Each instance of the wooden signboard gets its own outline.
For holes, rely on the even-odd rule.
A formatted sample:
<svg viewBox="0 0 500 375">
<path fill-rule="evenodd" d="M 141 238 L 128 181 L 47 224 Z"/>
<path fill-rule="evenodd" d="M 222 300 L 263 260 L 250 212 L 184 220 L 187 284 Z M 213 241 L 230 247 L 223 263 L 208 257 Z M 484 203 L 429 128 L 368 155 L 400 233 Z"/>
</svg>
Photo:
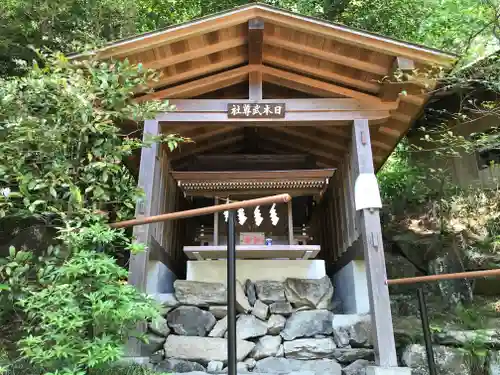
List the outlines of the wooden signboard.
<svg viewBox="0 0 500 375">
<path fill-rule="evenodd" d="M 285 103 L 228 103 L 228 118 L 285 118 Z"/>
<path fill-rule="evenodd" d="M 243 232 L 241 233 L 240 234 L 240 245 L 263 245 L 265 242 L 265 234 L 262 232 Z"/>
</svg>

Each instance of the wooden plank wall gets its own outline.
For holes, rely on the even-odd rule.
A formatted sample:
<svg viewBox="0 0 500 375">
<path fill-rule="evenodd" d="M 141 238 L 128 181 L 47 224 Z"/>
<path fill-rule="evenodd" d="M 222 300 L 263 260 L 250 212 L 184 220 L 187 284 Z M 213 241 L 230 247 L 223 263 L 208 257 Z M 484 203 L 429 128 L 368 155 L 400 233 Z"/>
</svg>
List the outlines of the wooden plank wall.
<svg viewBox="0 0 500 375">
<path fill-rule="evenodd" d="M 352 153 L 348 153 L 345 157 L 331 181 L 321 201 L 317 206 L 316 211 L 312 219 L 315 225 L 320 229 L 316 232 L 323 250 L 322 253 L 325 260 L 331 264 L 336 262 L 360 236 L 359 227 L 359 214 L 355 211 L 354 198 L 354 186 L 355 176 L 357 172 L 352 170 L 353 161 L 351 157 Z"/>
<path fill-rule="evenodd" d="M 176 220 L 149 224 L 153 226 L 151 234 L 156 242 L 161 246 L 162 251 L 166 252 L 165 256 L 161 257 L 162 260 L 176 276 L 182 278 L 185 273 L 185 256 L 182 250 L 183 242 L 184 238 L 183 233 L 186 226 L 186 220 Z M 158 157 L 160 166 L 160 173 L 155 178 L 154 184 L 157 188 L 153 197 L 152 202 L 157 213 L 165 213 L 174 212 L 179 210 L 186 209 L 186 202 L 180 189 L 170 174 L 170 165 L 165 147 L 161 147 Z"/>
</svg>

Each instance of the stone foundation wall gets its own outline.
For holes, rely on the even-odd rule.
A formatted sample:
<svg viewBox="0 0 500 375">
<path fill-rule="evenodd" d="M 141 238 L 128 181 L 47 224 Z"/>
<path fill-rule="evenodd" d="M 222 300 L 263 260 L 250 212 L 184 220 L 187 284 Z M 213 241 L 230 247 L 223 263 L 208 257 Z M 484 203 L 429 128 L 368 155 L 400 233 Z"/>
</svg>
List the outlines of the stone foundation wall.
<svg viewBox="0 0 500 375">
<path fill-rule="evenodd" d="M 328 277 L 316 280 L 287 278 L 284 282 L 274 281 L 248 281 L 237 284 L 237 349 L 238 371 L 243 372 L 285 374 L 297 372 L 312 374 L 351 375 L 364 374 L 365 367 L 373 361 L 374 355 L 371 342 L 371 333 L 369 317 L 360 315 L 334 315 L 332 311 L 333 287 Z M 149 324 L 148 341 L 144 348 L 145 354 L 150 356 L 151 365 L 158 371 L 173 373 L 182 373 L 196 371 L 215 373 L 227 373 L 227 323 L 226 288 L 223 284 L 178 280 L 174 284 L 175 294 L 159 294 L 154 297 L 163 305 L 163 317 Z"/>
</svg>

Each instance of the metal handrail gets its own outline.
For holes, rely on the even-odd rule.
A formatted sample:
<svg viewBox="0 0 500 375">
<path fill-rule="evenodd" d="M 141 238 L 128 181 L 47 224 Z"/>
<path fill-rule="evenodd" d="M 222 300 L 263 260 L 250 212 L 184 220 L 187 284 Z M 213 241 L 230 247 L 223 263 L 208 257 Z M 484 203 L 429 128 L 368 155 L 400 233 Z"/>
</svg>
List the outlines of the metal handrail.
<svg viewBox="0 0 500 375">
<path fill-rule="evenodd" d="M 485 270 L 433 275 L 386 280 L 386 285 L 398 285 L 420 283 L 439 281 L 443 280 L 466 279 L 493 276 L 500 276 L 500 269 L 495 269 L 493 270 Z M 421 319 L 423 333 L 426 350 L 428 366 L 430 375 L 437 375 L 432 344 L 431 334 L 429 326 L 429 322 L 425 298 L 422 287 L 420 285 L 417 290 L 417 296 Z"/>
<path fill-rule="evenodd" d="M 493 270 L 488 270 L 472 271 L 456 273 L 443 274 L 423 276 L 395 279 L 387 280 L 386 283 L 388 285 L 398 285 L 418 283 L 445 280 L 449 280 L 465 278 L 473 278 L 493 276 L 500 276 L 500 269 L 495 269 Z"/>
<path fill-rule="evenodd" d="M 291 200 L 291 196 L 288 194 L 281 194 L 277 195 L 260 198 L 209 206 L 195 209 L 180 211 L 153 216 L 128 220 L 109 224 L 113 228 L 122 228 L 153 223 L 170 220 L 180 219 L 226 211 L 236 210 L 242 208 L 253 207 L 263 205 L 267 205 L 275 203 L 286 203 Z"/>
</svg>

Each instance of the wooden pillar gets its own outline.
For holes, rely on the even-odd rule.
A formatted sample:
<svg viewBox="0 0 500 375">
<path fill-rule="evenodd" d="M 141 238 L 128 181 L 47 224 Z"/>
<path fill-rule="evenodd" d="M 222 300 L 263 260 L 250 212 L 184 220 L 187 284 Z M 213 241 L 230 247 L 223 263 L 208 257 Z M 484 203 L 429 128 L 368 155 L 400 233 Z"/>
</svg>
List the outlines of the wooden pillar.
<svg viewBox="0 0 500 375">
<path fill-rule="evenodd" d="M 142 149 L 141 156 L 138 186 L 144 190 L 145 196 L 137 205 L 136 210 L 136 217 L 138 218 L 157 214 L 157 208 L 153 205 L 154 196 L 158 193 L 155 184 L 161 173 L 161 166 L 159 160 L 159 155 L 160 145 L 155 142 L 151 147 Z M 146 250 L 140 253 L 130 255 L 128 282 L 142 292 L 146 291 L 147 272 L 149 257 L 149 250 L 150 240 L 154 228 L 154 224 L 135 226 L 133 232 L 137 242 L 142 243 L 146 245 Z M 146 120 L 144 126 L 144 140 L 148 135 L 158 135 L 160 131 L 158 121 L 154 120 Z M 141 342 L 134 338 L 130 338 L 127 347 L 127 354 L 130 356 L 141 356 Z M 137 328 L 140 332 L 145 332 L 146 328 L 146 322 L 140 324 Z"/>
<path fill-rule="evenodd" d="M 219 224 L 219 213 L 217 212 L 215 213 L 214 214 L 214 219 L 213 238 L 213 245 L 216 246 L 218 245 L 218 240 L 219 234 L 218 236 Z M 216 205 L 220 204 L 219 203 L 219 199 L 217 198 L 215 198 L 214 203 Z"/>
<path fill-rule="evenodd" d="M 294 236 L 293 235 L 293 218 L 292 201 L 290 201 L 287 203 L 288 211 L 288 229 L 289 245 L 293 245 Z"/>
<path fill-rule="evenodd" d="M 373 336 L 376 359 L 376 364 L 382 367 L 397 367 L 397 361 L 388 288 L 386 284 L 386 270 L 379 209 L 375 208 L 367 208 L 361 210 L 360 230 L 366 266 Z M 362 173 L 374 173 L 373 161 L 368 120 L 354 120 L 352 142 L 353 160 L 355 177 Z"/>
</svg>

